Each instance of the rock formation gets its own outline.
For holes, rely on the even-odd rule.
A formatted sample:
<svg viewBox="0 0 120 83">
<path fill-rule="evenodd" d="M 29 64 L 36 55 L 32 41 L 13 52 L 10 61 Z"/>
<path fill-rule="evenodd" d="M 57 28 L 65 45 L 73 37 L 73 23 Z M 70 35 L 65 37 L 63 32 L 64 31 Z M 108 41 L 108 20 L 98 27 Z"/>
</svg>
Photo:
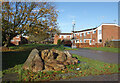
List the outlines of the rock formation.
<svg viewBox="0 0 120 83">
<path fill-rule="evenodd" d="M 33 49 L 29 55 L 26 61 L 23 66 L 23 69 L 27 70 L 25 69 L 32 70 L 34 72 L 35 72 L 43 70 L 43 63 L 41 57 L 39 55 L 39 51 L 37 49 Z"/>
<path fill-rule="evenodd" d="M 41 51 L 41 56 L 39 56 L 39 51 L 37 49 L 33 49 L 25 63 L 24 62 L 23 69 L 30 69 L 34 72 L 36 72 L 42 70 L 43 70 L 43 68 L 48 71 L 55 70 L 57 71 L 62 70 L 66 68 L 66 65 L 75 64 L 79 63 L 77 62 L 79 61 L 75 58 L 73 58 L 71 54 L 67 51 L 61 51 L 53 49 L 49 50 L 45 50 Z"/>
</svg>

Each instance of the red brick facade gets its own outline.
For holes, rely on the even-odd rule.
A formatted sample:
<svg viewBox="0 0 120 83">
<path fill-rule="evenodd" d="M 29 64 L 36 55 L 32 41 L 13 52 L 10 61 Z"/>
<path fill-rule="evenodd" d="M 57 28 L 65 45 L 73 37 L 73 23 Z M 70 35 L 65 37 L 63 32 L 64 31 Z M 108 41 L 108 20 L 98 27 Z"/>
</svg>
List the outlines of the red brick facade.
<svg viewBox="0 0 120 83">
<path fill-rule="evenodd" d="M 58 39 L 60 39 L 58 34 L 55 34 L 54 39 L 54 44 L 57 44 Z"/>
<path fill-rule="evenodd" d="M 15 45 L 19 45 L 19 43 L 21 40 L 21 35 L 18 35 L 14 37 L 13 38 L 11 41 L 11 43 Z M 23 37 L 27 39 L 29 38 L 27 37 Z"/>
<path fill-rule="evenodd" d="M 70 40 L 71 39 L 72 33 L 61 33 L 59 34 L 55 34 L 54 39 L 54 44 L 57 44 L 58 39 L 64 40 L 62 39 Z"/>
<path fill-rule="evenodd" d="M 103 25 L 102 28 L 102 40 L 103 46 L 105 42 L 108 41 L 112 40 L 113 39 L 120 39 L 120 35 L 119 37 L 120 33 L 120 29 L 119 31 L 120 27 L 113 25 Z"/>
<path fill-rule="evenodd" d="M 76 37 L 76 42 L 75 42 L 78 48 L 79 47 L 86 47 L 87 46 L 92 47 L 96 46 L 97 47 L 104 46 L 106 41 L 112 40 L 115 39 L 120 39 L 120 27 L 118 25 L 114 24 L 103 24 L 95 28 L 78 31 L 75 31 L 74 34 L 75 39 Z M 63 37 L 63 35 L 61 37 L 59 36 L 62 34 L 56 36 L 55 34 L 54 40 L 54 44 L 57 44 L 57 40 L 59 39 L 64 40 L 62 39 L 67 39 L 67 37 Z M 68 36 L 67 34 L 63 34 L 66 36 Z M 72 39 L 69 37 L 68 37 L 68 39 Z M 71 36 L 72 38 L 72 33 Z"/>
</svg>

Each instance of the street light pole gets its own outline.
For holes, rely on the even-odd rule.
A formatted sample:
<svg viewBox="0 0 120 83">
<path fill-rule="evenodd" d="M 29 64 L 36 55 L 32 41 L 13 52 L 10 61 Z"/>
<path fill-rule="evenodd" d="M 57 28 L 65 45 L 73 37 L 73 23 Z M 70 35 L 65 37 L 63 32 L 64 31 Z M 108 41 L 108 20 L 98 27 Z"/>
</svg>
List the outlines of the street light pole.
<svg viewBox="0 0 120 83">
<path fill-rule="evenodd" d="M 72 21 L 73 27 L 73 33 L 72 44 L 72 48 L 76 48 L 74 35 L 74 30 L 75 24 L 75 20 Z"/>
<path fill-rule="evenodd" d="M 72 23 L 73 25 L 73 40 L 74 38 L 74 32 L 75 22 L 74 19 Z"/>
</svg>

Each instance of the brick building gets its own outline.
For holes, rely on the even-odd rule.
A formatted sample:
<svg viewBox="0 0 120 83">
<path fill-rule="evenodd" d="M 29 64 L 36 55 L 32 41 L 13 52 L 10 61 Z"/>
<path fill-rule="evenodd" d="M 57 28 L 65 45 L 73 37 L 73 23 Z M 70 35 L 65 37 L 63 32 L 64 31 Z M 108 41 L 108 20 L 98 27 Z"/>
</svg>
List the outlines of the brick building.
<svg viewBox="0 0 120 83">
<path fill-rule="evenodd" d="M 72 33 L 59 33 L 59 35 L 57 34 L 55 34 L 54 39 L 54 44 L 57 44 L 58 39 L 64 40 L 62 39 L 70 40 L 72 37 Z"/>
<path fill-rule="evenodd" d="M 18 35 L 14 37 L 13 38 L 11 41 L 11 43 L 15 45 L 19 45 L 21 40 L 21 35 Z M 23 36 L 23 39 L 24 37 L 27 41 L 28 40 L 28 36 Z"/>
<path fill-rule="evenodd" d="M 97 45 L 104 46 L 106 41 L 115 40 L 116 40 L 120 39 L 120 27 L 116 24 L 109 23 L 105 24 L 102 24 L 99 26 L 95 28 L 89 29 L 78 31 L 74 31 L 74 37 L 76 37 L 75 44 L 76 42 L 77 47 L 80 47 L 93 46 Z M 54 40 L 54 44 L 56 44 L 56 41 L 59 39 L 64 40 L 62 39 L 66 39 L 68 35 L 69 34 L 70 39 L 72 38 L 72 33 L 69 33 L 68 34 L 66 33 L 65 34 L 63 33 L 59 35 L 55 35 Z"/>
</svg>

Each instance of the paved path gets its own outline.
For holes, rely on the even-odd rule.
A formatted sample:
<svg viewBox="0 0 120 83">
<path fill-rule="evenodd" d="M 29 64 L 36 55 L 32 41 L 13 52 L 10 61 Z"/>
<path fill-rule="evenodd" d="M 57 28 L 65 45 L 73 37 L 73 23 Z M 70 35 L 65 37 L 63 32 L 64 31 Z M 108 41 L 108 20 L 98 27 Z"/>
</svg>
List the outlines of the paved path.
<svg viewBox="0 0 120 83">
<path fill-rule="evenodd" d="M 70 50 L 69 52 L 73 54 L 75 54 L 89 58 L 101 61 L 109 63 L 113 63 L 118 64 L 118 53 L 107 52 L 101 51 L 92 50 L 85 48 L 80 48 L 77 50 Z M 120 59 L 120 56 L 119 57 Z"/>
<path fill-rule="evenodd" d="M 91 76 L 83 77 L 79 77 L 68 79 L 63 79 L 65 80 L 62 79 L 58 81 L 118 81 L 118 76 L 119 78 L 120 74 L 113 74 L 111 75 L 103 75 Z"/>
</svg>

